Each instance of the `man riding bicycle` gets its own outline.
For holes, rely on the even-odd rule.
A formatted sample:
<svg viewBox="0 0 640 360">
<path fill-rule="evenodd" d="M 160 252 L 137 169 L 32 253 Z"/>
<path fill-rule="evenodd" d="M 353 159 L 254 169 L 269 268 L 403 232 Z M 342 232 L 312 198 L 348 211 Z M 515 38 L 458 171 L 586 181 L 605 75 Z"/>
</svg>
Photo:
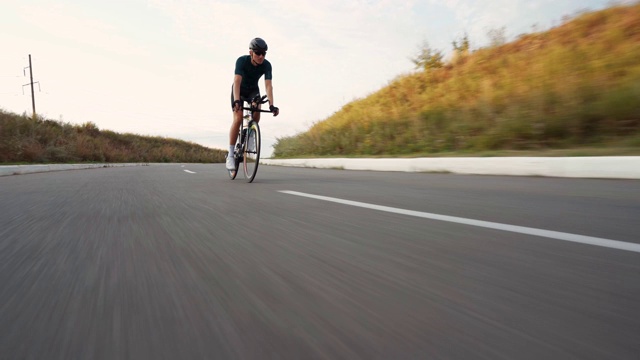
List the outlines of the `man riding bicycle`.
<svg viewBox="0 0 640 360">
<path fill-rule="evenodd" d="M 269 108 L 275 117 L 279 114 L 279 109 L 274 106 L 272 80 L 272 67 L 270 62 L 265 59 L 266 54 L 268 47 L 265 41 L 260 38 L 255 38 L 250 42 L 249 51 L 249 55 L 244 55 L 239 57 L 236 62 L 235 69 L 234 82 L 232 86 L 231 99 L 231 104 L 233 112 L 233 122 L 230 129 L 229 136 L 229 151 L 226 162 L 226 168 L 233 171 L 235 167 L 233 153 L 240 125 L 242 121 L 242 111 L 243 99 L 250 99 L 260 95 L 258 81 L 264 74 L 265 78 L 265 88 L 270 106 Z M 260 112 L 253 113 L 253 118 L 256 122 L 260 120 Z"/>
</svg>

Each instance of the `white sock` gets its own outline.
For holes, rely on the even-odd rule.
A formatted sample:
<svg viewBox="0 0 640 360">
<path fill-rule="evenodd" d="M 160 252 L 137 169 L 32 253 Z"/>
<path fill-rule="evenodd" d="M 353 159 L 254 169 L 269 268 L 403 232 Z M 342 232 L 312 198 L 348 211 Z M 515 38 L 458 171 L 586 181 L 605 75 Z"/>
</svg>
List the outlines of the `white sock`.
<svg viewBox="0 0 640 360">
<path fill-rule="evenodd" d="M 229 154 L 233 154 L 234 152 L 235 145 L 229 145 Z"/>
</svg>

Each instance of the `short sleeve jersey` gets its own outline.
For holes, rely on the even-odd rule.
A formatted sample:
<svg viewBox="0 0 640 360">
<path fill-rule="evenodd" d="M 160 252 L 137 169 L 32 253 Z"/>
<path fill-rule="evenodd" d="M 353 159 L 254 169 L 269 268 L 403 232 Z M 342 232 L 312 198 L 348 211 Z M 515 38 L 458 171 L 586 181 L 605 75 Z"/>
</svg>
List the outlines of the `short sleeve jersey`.
<svg viewBox="0 0 640 360">
<path fill-rule="evenodd" d="M 250 55 L 245 55 L 238 58 L 236 62 L 235 71 L 235 75 L 241 75 L 242 77 L 241 89 L 243 92 L 258 88 L 258 80 L 264 75 L 266 80 L 272 80 L 272 67 L 269 61 L 265 59 L 262 64 L 255 66 L 252 64 Z"/>
</svg>

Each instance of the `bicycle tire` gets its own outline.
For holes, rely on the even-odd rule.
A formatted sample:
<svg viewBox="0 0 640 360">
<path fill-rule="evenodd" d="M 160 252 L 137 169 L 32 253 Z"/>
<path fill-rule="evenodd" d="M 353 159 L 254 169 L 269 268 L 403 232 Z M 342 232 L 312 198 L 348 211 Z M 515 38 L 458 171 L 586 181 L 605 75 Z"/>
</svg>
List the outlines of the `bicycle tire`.
<svg viewBox="0 0 640 360">
<path fill-rule="evenodd" d="M 261 142 L 260 128 L 257 122 L 252 121 L 249 123 L 243 154 L 243 166 L 246 180 L 249 184 L 254 181 L 258 169 L 260 156 Z"/>
</svg>

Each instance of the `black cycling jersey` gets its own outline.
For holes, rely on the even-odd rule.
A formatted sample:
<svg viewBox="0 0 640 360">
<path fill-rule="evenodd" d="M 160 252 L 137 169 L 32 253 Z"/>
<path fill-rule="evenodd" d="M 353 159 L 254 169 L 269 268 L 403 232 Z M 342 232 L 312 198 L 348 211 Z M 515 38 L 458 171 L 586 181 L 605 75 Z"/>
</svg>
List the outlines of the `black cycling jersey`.
<svg viewBox="0 0 640 360">
<path fill-rule="evenodd" d="M 255 66 L 252 64 L 250 55 L 239 56 L 236 62 L 235 71 L 235 75 L 242 75 L 241 92 L 244 93 L 249 93 L 258 88 L 258 80 L 264 75 L 266 80 L 272 80 L 272 67 L 269 61 L 265 59 L 262 64 Z"/>
</svg>

